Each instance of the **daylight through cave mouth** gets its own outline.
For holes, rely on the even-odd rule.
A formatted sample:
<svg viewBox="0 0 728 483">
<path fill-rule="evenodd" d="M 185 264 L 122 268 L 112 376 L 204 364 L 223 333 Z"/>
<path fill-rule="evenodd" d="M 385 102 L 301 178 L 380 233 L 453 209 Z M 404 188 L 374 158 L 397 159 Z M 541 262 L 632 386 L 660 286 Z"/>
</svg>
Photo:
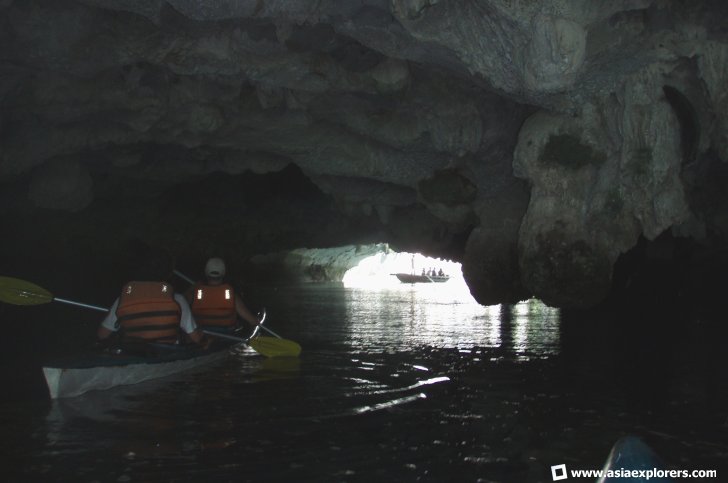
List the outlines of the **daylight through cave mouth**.
<svg viewBox="0 0 728 483">
<path fill-rule="evenodd" d="M 374 254 L 362 259 L 357 265 L 347 270 L 342 279 L 344 287 L 375 290 L 382 289 L 429 290 L 441 294 L 445 293 L 449 296 L 464 303 L 475 303 L 463 277 L 461 264 L 450 260 L 430 257 L 419 253 L 399 252 L 388 250 Z"/>
</svg>

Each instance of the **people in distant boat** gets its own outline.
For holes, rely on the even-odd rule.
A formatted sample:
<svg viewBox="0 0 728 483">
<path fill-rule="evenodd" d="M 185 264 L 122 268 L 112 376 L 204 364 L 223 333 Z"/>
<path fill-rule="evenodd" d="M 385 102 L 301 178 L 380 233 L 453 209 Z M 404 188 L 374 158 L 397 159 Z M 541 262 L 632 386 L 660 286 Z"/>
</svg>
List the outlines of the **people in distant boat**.
<svg viewBox="0 0 728 483">
<path fill-rule="evenodd" d="M 424 268 L 423 267 L 421 275 L 424 276 L 426 276 L 426 272 Z"/>
<path fill-rule="evenodd" d="M 444 272 L 443 272 L 442 268 L 440 268 L 437 275 L 441 277 L 445 276 Z"/>
<path fill-rule="evenodd" d="M 208 343 L 207 339 L 197 326 L 188 304 L 183 295 L 175 293 L 173 286 L 165 281 L 171 271 L 171 262 L 167 256 L 161 259 L 141 261 L 139 267 L 134 271 L 132 280 L 124 285 L 119 296 L 112 305 L 108 314 L 97 329 L 97 335 L 100 340 L 107 340 L 114 336 L 118 336 L 122 344 L 154 342 L 158 343 L 175 344 L 189 340 L 204 346 Z"/>
<path fill-rule="evenodd" d="M 220 258 L 215 257 L 208 260 L 205 267 L 205 281 L 195 284 L 186 295 L 190 303 L 192 312 L 199 326 L 204 329 L 223 331 L 231 331 L 237 327 L 237 316 L 244 320 L 254 328 L 259 324 L 259 320 L 247 307 L 231 285 L 224 282 L 226 270 L 225 262 Z"/>
</svg>

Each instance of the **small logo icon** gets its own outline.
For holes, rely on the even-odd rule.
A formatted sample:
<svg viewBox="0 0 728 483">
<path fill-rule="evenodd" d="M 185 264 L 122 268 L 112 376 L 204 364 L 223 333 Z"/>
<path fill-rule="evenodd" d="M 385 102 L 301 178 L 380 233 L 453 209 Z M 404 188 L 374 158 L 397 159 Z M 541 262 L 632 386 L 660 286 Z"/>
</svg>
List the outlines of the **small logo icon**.
<svg viewBox="0 0 728 483">
<path fill-rule="evenodd" d="M 568 477 L 565 464 L 561 464 L 559 465 L 551 466 L 551 470 L 552 476 L 553 481 L 558 481 L 567 479 Z"/>
</svg>

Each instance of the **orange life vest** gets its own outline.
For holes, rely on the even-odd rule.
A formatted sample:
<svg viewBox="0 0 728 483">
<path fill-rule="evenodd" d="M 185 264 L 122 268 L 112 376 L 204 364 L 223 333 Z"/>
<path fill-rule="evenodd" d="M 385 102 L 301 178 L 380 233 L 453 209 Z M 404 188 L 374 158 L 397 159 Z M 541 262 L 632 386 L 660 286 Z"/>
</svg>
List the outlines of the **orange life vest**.
<svg viewBox="0 0 728 483">
<path fill-rule="evenodd" d="M 179 327 L 181 315 L 181 308 L 174 298 L 173 288 L 168 284 L 160 282 L 130 282 L 123 287 L 116 313 L 122 336 L 127 338 L 142 339 L 146 341 L 167 342 L 173 343 L 178 339 L 180 332 Z"/>
<path fill-rule="evenodd" d="M 197 284 L 193 289 L 191 308 L 196 321 L 199 326 L 218 328 L 233 328 L 236 324 L 235 292 L 230 284 L 212 285 Z"/>
</svg>

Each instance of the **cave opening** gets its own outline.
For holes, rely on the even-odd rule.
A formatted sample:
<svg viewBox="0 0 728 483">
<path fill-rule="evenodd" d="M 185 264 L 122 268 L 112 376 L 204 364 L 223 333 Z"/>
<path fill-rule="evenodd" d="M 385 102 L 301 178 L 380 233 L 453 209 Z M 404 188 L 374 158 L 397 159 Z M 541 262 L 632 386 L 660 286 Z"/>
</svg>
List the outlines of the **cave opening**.
<svg viewBox="0 0 728 483">
<path fill-rule="evenodd" d="M 371 290 L 386 289 L 394 289 L 402 287 L 414 289 L 425 288 L 437 291 L 448 291 L 455 299 L 473 303 L 477 303 L 469 291 L 462 274 L 462 264 L 455 261 L 428 256 L 420 253 L 399 252 L 393 251 L 385 246 L 385 249 L 361 259 L 344 273 L 341 281 L 345 287 L 358 288 Z"/>
</svg>

